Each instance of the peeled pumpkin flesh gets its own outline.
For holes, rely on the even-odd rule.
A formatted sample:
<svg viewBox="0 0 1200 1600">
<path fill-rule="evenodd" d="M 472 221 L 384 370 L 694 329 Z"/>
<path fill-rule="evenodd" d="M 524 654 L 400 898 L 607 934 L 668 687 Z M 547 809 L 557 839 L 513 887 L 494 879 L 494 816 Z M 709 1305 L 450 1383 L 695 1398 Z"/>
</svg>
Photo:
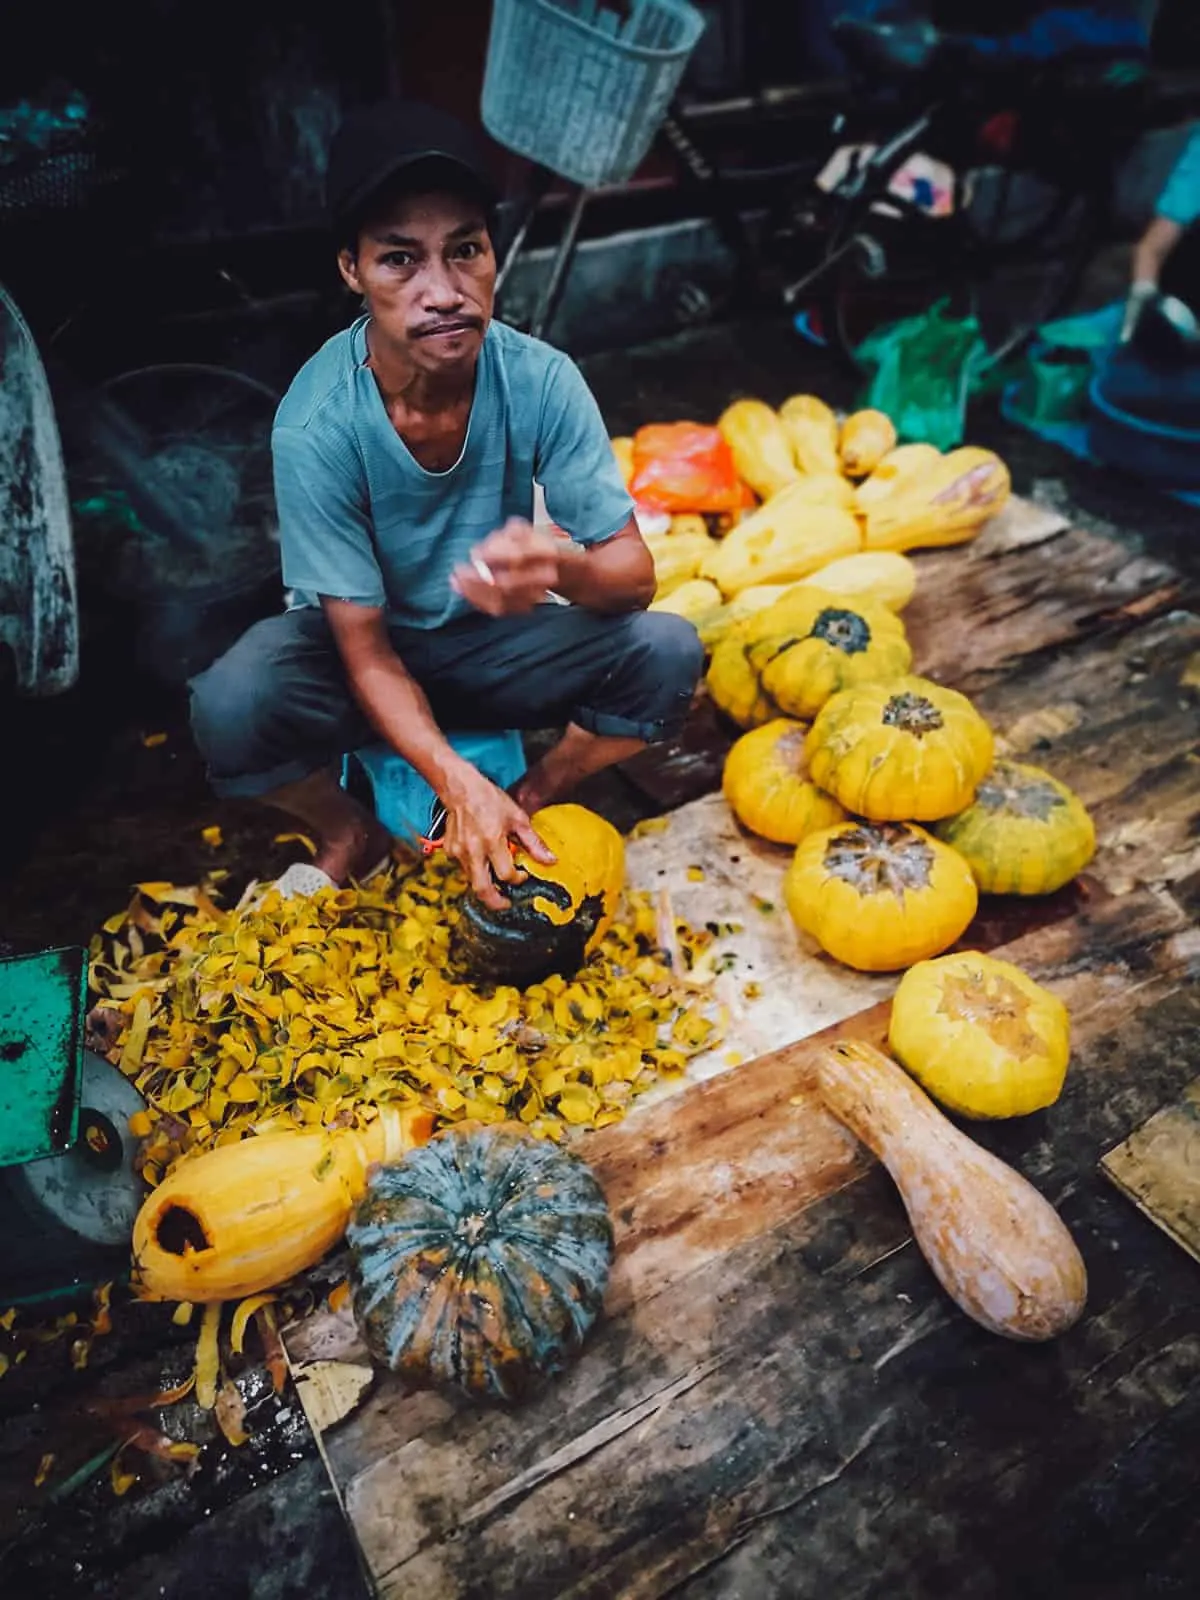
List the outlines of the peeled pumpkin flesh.
<svg viewBox="0 0 1200 1600">
<path fill-rule="evenodd" d="M 717 583 L 728 598 L 751 586 L 796 581 L 839 557 L 861 550 L 861 534 L 857 519 L 847 511 L 831 505 L 814 505 L 787 489 L 771 499 L 732 530 L 702 564 L 699 575 Z"/>
<path fill-rule="evenodd" d="M 838 420 L 833 410 L 815 395 L 799 394 L 788 398 L 780 409 L 779 418 L 790 442 L 795 464 L 802 473 L 839 475 L 841 471 Z"/>
<path fill-rule="evenodd" d="M 240 1298 L 269 1289 L 314 1264 L 341 1238 L 355 1204 L 365 1192 L 367 1168 L 373 1163 L 394 1160 L 431 1137 L 434 1115 L 417 1107 L 384 1107 L 367 1129 L 320 1130 L 260 1136 L 222 1146 L 180 1163 L 144 1202 L 133 1228 L 134 1285 L 141 1299 L 204 1303 Z"/>
<path fill-rule="evenodd" d="M 890 418 L 880 410 L 868 409 L 852 413 L 842 425 L 839 441 L 839 452 L 843 471 L 850 477 L 861 478 L 873 472 L 890 451 L 895 448 L 897 440 L 896 430 Z"/>
<path fill-rule="evenodd" d="M 1070 1020 L 1064 1003 L 1013 964 L 976 951 L 954 953 L 914 965 L 904 974 L 894 996 L 888 1046 L 907 1071 L 946 1109 L 966 1117 L 996 1119 L 1029 1114 L 1056 1102 L 1062 1090 L 1070 1055 Z"/>
<path fill-rule="evenodd" d="M 776 412 L 762 400 L 749 398 L 733 402 L 719 417 L 717 426 L 732 452 L 738 475 L 761 499 L 767 499 L 794 481 L 798 475 L 789 438 Z"/>
<path fill-rule="evenodd" d="M 1078 1320 L 1086 1304 L 1087 1272 L 1071 1234 L 1052 1206 L 1028 1181 L 953 1126 L 900 1067 L 866 1043 L 842 1041 L 820 1052 L 816 1067 L 817 1085 L 825 1106 L 882 1161 L 900 1192 L 918 1246 L 944 1289 L 965 1314 L 993 1333 L 1019 1341 L 1040 1342 L 1060 1336 Z"/>
<path fill-rule="evenodd" d="M 994 452 L 966 446 L 945 456 L 928 474 L 922 472 L 905 481 L 896 492 L 866 507 L 863 523 L 865 549 L 902 551 L 919 547 L 937 547 L 963 543 L 975 537 L 985 523 L 1004 507 L 1010 495 L 1011 481 L 1006 465 Z"/>
<path fill-rule="evenodd" d="M 779 717 L 743 735 L 732 747 L 726 759 L 723 774 L 723 794 L 737 818 L 748 830 L 774 843 L 796 845 L 809 833 L 845 820 L 843 809 L 808 780 L 803 753 L 806 724 Z"/>
<path fill-rule="evenodd" d="M 917 573 L 913 563 L 900 553 L 888 551 L 864 551 L 845 556 L 817 570 L 807 581 L 816 586 L 846 597 L 870 599 L 898 614 L 911 600 L 916 589 Z"/>
<path fill-rule="evenodd" d="M 718 542 L 708 536 L 707 532 L 691 532 L 655 534 L 646 536 L 644 541 L 654 563 L 656 583 L 655 601 L 664 599 L 684 583 L 698 576 L 701 568 L 708 558 L 719 549 Z"/>
<path fill-rule="evenodd" d="M 610 439 L 610 444 L 624 483 L 627 489 L 632 481 L 634 472 L 633 449 L 633 440 L 631 436 L 619 436 Z"/>
<path fill-rule="evenodd" d="M 671 591 L 667 597 L 653 602 L 650 609 L 656 611 L 664 611 L 683 617 L 699 627 L 701 621 L 709 617 L 722 608 L 721 593 L 715 584 L 703 579 L 690 579 Z"/>
<path fill-rule="evenodd" d="M 936 447 L 926 443 L 913 443 L 898 446 L 887 453 L 868 477 L 858 484 L 855 493 L 856 508 L 863 513 L 872 504 L 895 493 L 901 485 L 916 479 L 920 474 L 931 471 L 944 457 Z"/>
</svg>

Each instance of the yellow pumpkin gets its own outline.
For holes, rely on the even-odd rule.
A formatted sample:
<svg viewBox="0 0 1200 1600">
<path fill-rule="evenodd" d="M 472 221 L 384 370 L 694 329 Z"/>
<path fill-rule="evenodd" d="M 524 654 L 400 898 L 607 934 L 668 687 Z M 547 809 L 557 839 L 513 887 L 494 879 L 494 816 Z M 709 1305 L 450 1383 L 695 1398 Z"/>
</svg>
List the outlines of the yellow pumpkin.
<svg viewBox="0 0 1200 1600">
<path fill-rule="evenodd" d="M 779 709 L 762 690 L 757 676 L 746 657 L 745 646 L 744 622 L 730 629 L 714 648 L 706 679 L 709 694 L 715 705 L 741 729 L 754 728 L 779 716 Z"/>
<path fill-rule="evenodd" d="M 717 426 L 731 449 L 738 474 L 760 498 L 767 499 L 795 480 L 798 475 L 790 443 L 779 416 L 769 405 L 758 399 L 749 398 L 733 402 L 720 416 Z"/>
<path fill-rule="evenodd" d="M 777 843 L 796 845 L 808 834 L 845 819 L 843 808 L 809 781 L 802 754 L 807 725 L 786 719 L 775 719 L 743 735 L 731 748 L 724 767 L 722 792 L 741 824 L 760 836 Z"/>
<path fill-rule="evenodd" d="M 972 805 L 938 824 L 936 832 L 966 858 L 983 893 L 1034 895 L 1053 893 L 1079 874 L 1091 860 L 1095 850 L 1095 828 L 1086 808 L 1070 789 L 1041 768 L 999 759 L 978 788 Z"/>
<path fill-rule="evenodd" d="M 970 869 L 958 854 L 917 826 L 898 823 L 871 824 L 850 821 L 808 836 L 800 843 L 785 878 L 785 900 L 795 925 L 841 963 L 863 971 L 893 971 L 942 952 L 962 935 L 976 911 L 978 892 Z"/>
<path fill-rule="evenodd" d="M 887 551 L 867 552 L 863 551 L 842 557 L 813 573 L 807 581 L 815 586 L 846 597 L 859 597 L 871 599 L 895 612 L 901 611 L 911 600 L 916 589 L 917 576 L 914 564 L 901 554 Z"/>
<path fill-rule="evenodd" d="M 865 549 L 905 551 L 917 547 L 945 546 L 969 541 L 1002 508 L 1009 498 L 1011 479 L 1005 463 L 991 451 L 968 446 L 946 455 L 935 468 L 909 477 L 892 493 L 865 508 L 863 527 Z"/>
<path fill-rule="evenodd" d="M 849 477 L 862 478 L 871 473 L 896 446 L 897 438 L 895 426 L 885 413 L 873 408 L 852 413 L 842 425 L 839 441 L 839 450 L 842 469 Z"/>
<path fill-rule="evenodd" d="M 863 514 L 873 504 L 897 491 L 900 486 L 931 470 L 943 460 L 942 453 L 934 446 L 924 443 L 900 445 L 888 452 L 868 477 L 858 484 L 855 490 L 855 507 Z"/>
<path fill-rule="evenodd" d="M 506 906 L 498 910 L 486 906 L 472 893 L 466 894 L 451 943 L 452 964 L 472 982 L 523 987 L 557 973 L 572 977 L 603 938 L 616 912 L 624 884 L 625 863 L 623 838 L 609 822 L 580 804 L 554 804 L 536 811 L 529 820 L 555 858 L 554 864 L 538 863 L 521 848 L 513 852 L 514 863 L 527 875 L 521 883 L 505 885 Z"/>
<path fill-rule="evenodd" d="M 903 975 L 894 997 L 889 1035 L 889 1047 L 913 1077 L 936 1099 L 953 1112 L 973 1118 L 1002 1118 L 1028 1114 L 1056 1102 L 1062 1090 L 1070 1054 L 1070 1019 L 1064 1003 L 1013 964 L 970 950 L 919 963 Z"/>
<path fill-rule="evenodd" d="M 848 599 L 808 585 L 794 587 L 771 607 L 753 617 L 747 627 L 746 655 L 768 696 L 790 716 L 806 719 L 815 716 L 832 694 L 856 684 L 902 676 L 911 664 L 911 652 L 902 623 L 892 612 L 870 600 Z"/>
<path fill-rule="evenodd" d="M 839 433 L 837 418 L 833 410 L 816 396 L 799 393 L 786 400 L 780 410 L 779 419 L 788 437 L 796 466 L 804 473 L 840 475 L 841 465 L 838 447 Z"/>
<path fill-rule="evenodd" d="M 994 740 L 990 728 L 965 695 L 916 676 L 860 685 L 833 696 L 820 711 L 808 737 L 807 752 L 813 780 L 833 794 L 848 811 L 875 821 L 906 820 L 931 821 L 954 815 L 968 805 L 993 762 Z"/>
<path fill-rule="evenodd" d="M 794 583 L 834 559 L 861 549 L 861 533 L 856 516 L 837 506 L 811 503 L 799 486 L 776 495 L 739 524 L 706 556 L 699 574 L 717 583 L 728 598 L 748 587 L 790 581 Z"/>
</svg>

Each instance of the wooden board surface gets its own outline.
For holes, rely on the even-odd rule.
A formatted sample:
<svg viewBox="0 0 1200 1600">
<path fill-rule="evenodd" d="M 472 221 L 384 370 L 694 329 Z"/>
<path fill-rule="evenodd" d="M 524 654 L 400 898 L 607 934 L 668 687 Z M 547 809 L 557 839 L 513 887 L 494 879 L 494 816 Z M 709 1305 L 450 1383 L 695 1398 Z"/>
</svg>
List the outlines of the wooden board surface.
<svg viewBox="0 0 1200 1600">
<path fill-rule="evenodd" d="M 1106 1175 L 1153 1221 L 1200 1262 L 1200 1076 L 1189 1084 L 1177 1101 L 1165 1107 L 1102 1158 L 1101 1166 Z"/>
<path fill-rule="evenodd" d="M 1112 1497 L 1127 1497 L 1140 1520 L 1121 1548 L 1146 1570 L 1155 1542 L 1169 1536 L 1200 1558 L 1192 1512 L 1200 1471 L 1180 1442 L 1200 1420 L 1200 1275 L 1099 1178 L 1097 1159 L 1194 1075 L 1200 941 L 1186 909 L 1200 869 L 1200 782 L 1195 691 L 1182 681 L 1200 638 L 1170 572 L 1099 536 L 1025 525 L 994 543 L 922 558 L 922 592 L 908 616 L 920 667 L 972 690 L 1011 748 L 1072 782 L 1097 813 L 1101 848 L 1086 884 L 1042 903 L 985 902 L 970 939 L 1005 952 L 1063 996 L 1074 1018 L 1073 1064 L 1064 1097 L 1050 1112 L 981 1130 L 980 1140 L 1023 1169 L 1060 1207 L 1088 1260 L 1092 1296 L 1084 1321 L 1056 1346 L 1031 1351 L 984 1335 L 951 1307 L 914 1249 L 895 1192 L 810 1093 L 814 1035 L 690 1086 L 584 1142 L 612 1205 L 619 1249 L 604 1318 L 579 1365 L 542 1398 L 516 1412 L 474 1412 L 441 1395 L 407 1395 L 387 1373 L 371 1378 L 349 1314 L 316 1313 L 287 1336 L 296 1372 L 348 1397 L 320 1410 L 325 1457 L 379 1592 L 388 1597 L 738 1595 L 996 1595 L 1050 1588 L 1112 1597 L 1138 1591 L 1114 1587 Z M 832 1031 L 882 1039 L 888 1007 L 874 988 Z M 804 1028 L 824 1020 L 806 984 L 794 1007 Z M 736 886 L 707 871 L 696 900 Z M 776 995 L 759 1032 L 789 1024 Z M 670 883 L 684 915 L 690 888 Z"/>
</svg>

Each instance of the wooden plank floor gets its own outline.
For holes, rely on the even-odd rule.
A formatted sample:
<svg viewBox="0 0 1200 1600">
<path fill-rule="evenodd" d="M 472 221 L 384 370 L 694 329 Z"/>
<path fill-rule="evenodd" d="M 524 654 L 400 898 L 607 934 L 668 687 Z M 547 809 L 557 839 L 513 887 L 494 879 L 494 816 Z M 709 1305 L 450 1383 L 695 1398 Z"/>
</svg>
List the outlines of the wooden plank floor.
<svg viewBox="0 0 1200 1600">
<path fill-rule="evenodd" d="M 1137 1594 L 1148 1570 L 1194 1583 L 1200 1482 L 1200 1278 L 1194 1263 L 1098 1176 L 1097 1160 L 1194 1078 L 1200 1027 L 1200 937 L 1194 925 L 1200 869 L 1200 768 L 1195 691 L 1180 683 L 1200 646 L 1200 627 L 1170 571 L 1092 533 L 1025 530 L 924 559 L 910 627 L 920 668 L 972 691 L 1009 744 L 1072 782 L 1097 814 L 1101 847 L 1085 885 L 1033 907 L 985 904 L 970 937 L 997 946 L 1063 997 L 1073 1013 L 1074 1059 L 1062 1101 L 1043 1114 L 979 1130 L 980 1140 L 1020 1168 L 1059 1206 L 1087 1259 L 1092 1289 L 1085 1319 L 1053 1346 L 1019 1347 L 985 1334 L 950 1305 L 912 1244 L 894 1189 L 812 1097 L 810 1039 L 696 1085 L 583 1142 L 610 1199 L 620 1242 L 606 1314 L 577 1366 L 541 1398 L 516 1411 L 475 1411 L 438 1395 L 406 1395 L 390 1376 L 377 1374 L 357 1406 L 318 1409 L 306 1372 L 361 1388 L 366 1361 L 348 1315 L 320 1314 L 290 1332 L 289 1348 L 330 1469 L 379 1593 L 388 1597 L 581 1596 L 791 1596 Z M 886 1029 L 886 1001 L 831 1030 L 879 1039 Z"/>
</svg>

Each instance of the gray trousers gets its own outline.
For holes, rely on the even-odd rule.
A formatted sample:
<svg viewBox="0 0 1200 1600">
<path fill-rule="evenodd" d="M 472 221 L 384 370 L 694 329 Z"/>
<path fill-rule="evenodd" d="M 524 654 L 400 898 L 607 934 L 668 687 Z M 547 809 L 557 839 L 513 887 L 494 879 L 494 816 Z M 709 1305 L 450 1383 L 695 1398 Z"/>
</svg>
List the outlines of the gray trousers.
<svg viewBox="0 0 1200 1600">
<path fill-rule="evenodd" d="M 391 640 L 407 670 L 425 691 L 438 724 L 447 731 L 550 728 L 573 722 L 596 734 L 658 741 L 679 731 L 703 665 L 703 652 L 693 625 L 667 612 L 640 612 L 608 617 L 581 608 L 543 605 L 527 616 L 495 619 L 473 614 L 436 630 L 392 629 Z M 303 778 L 378 737 L 353 698 L 331 631 L 319 609 L 306 607 L 260 621 L 190 685 L 193 732 L 218 795 L 258 797 Z"/>
</svg>

